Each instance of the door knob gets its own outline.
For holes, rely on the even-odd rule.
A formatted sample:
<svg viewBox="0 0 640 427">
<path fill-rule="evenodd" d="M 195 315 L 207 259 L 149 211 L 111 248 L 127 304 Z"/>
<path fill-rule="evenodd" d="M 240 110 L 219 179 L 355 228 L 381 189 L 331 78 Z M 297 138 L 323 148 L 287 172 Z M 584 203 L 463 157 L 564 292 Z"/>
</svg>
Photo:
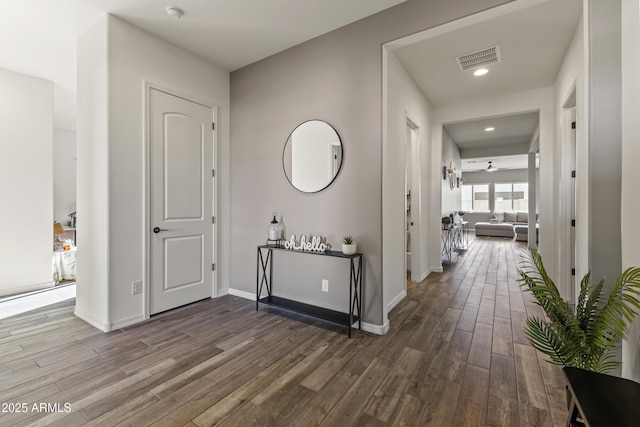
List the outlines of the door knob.
<svg viewBox="0 0 640 427">
<path fill-rule="evenodd" d="M 158 233 L 162 231 L 168 231 L 168 229 L 162 229 L 158 227 L 154 227 L 153 230 L 153 232 L 157 234 Z"/>
</svg>

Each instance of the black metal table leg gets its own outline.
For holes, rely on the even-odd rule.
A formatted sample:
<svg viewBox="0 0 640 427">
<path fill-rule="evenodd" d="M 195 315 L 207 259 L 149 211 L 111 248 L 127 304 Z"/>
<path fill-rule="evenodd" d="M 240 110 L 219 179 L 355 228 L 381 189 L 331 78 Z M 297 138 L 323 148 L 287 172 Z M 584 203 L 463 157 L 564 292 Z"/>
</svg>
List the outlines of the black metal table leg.
<svg viewBox="0 0 640 427">
<path fill-rule="evenodd" d="M 363 315 L 361 311 L 362 309 L 362 297 L 363 299 L 362 290 L 362 280 L 363 282 L 362 273 L 362 256 L 359 256 L 358 273 L 358 284 L 359 288 L 358 297 L 358 313 L 359 325 L 359 329 L 362 330 L 362 319 Z"/>
<path fill-rule="evenodd" d="M 268 248 L 268 252 L 266 258 L 263 257 L 262 248 L 258 247 L 257 252 L 257 269 L 256 292 L 256 311 L 258 311 L 260 298 L 264 285 L 267 291 L 268 296 L 271 297 L 272 293 L 271 287 L 272 281 L 272 250 Z M 262 277 L 260 274 L 260 267 L 262 267 Z M 269 270 L 269 274 L 267 276 L 267 269 Z"/>
<path fill-rule="evenodd" d="M 362 315 L 361 311 L 362 291 L 362 256 L 358 257 L 358 266 L 356 270 L 354 259 L 356 258 L 351 258 L 350 263 L 350 284 L 349 288 L 350 290 L 349 303 L 350 307 L 349 316 L 349 333 L 350 335 L 354 312 L 357 310 L 358 324 L 359 329 L 362 329 Z"/>
</svg>

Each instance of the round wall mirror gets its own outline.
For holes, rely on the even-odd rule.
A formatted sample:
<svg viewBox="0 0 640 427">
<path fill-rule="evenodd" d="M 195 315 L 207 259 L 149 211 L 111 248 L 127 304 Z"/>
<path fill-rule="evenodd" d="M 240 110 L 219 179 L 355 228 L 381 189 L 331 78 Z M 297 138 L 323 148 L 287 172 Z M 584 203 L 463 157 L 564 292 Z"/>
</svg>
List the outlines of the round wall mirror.
<svg viewBox="0 0 640 427">
<path fill-rule="evenodd" d="M 343 152 L 341 140 L 335 129 L 328 123 L 318 120 L 309 120 L 297 126 L 290 135 L 285 144 L 283 155 L 283 168 L 288 181 L 298 190 L 307 193 L 313 193 L 321 191 L 330 185 L 337 175 L 341 167 L 343 159 Z"/>
</svg>

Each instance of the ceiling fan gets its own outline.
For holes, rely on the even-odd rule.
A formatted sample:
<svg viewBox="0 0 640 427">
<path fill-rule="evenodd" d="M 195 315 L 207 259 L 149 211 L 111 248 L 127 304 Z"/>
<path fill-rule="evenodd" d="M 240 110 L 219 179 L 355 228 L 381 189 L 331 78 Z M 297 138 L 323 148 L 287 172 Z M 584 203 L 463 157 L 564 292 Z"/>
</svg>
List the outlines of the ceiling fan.
<svg viewBox="0 0 640 427">
<path fill-rule="evenodd" d="M 492 161 L 488 161 L 489 164 L 486 170 L 488 172 L 493 172 L 499 169 L 492 165 Z"/>
</svg>

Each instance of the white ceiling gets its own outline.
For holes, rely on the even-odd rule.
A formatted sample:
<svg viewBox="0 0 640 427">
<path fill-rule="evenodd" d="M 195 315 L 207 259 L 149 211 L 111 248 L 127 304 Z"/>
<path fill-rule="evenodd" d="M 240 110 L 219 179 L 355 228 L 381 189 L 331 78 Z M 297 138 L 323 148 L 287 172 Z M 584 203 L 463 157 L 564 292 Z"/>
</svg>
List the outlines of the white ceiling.
<svg viewBox="0 0 640 427">
<path fill-rule="evenodd" d="M 462 122 L 445 124 L 445 127 L 449 133 L 461 150 L 469 148 L 477 148 L 480 144 L 484 147 L 492 147 L 510 144 L 528 144 L 530 141 L 538 126 L 539 116 L 537 111 L 528 113 L 497 117 L 487 118 Z M 484 131 L 490 127 L 494 127 L 494 131 Z"/>
<path fill-rule="evenodd" d="M 150 0 L 0 0 L 3 13 L 0 22 L 0 67 L 54 81 L 54 123 L 57 128 L 75 130 L 76 39 L 109 12 L 159 37 L 188 50 L 230 71 L 234 70 L 400 3 L 407 0 Z M 164 11 L 168 5 L 180 7 L 185 13 L 181 20 L 171 20 Z"/>
<path fill-rule="evenodd" d="M 413 37 L 417 42 L 404 46 L 400 43 L 393 51 L 433 107 L 450 106 L 476 102 L 513 93 L 552 86 L 582 14 L 582 0 L 544 0 L 530 7 L 482 21 L 428 38 L 417 36 Z M 529 143 L 538 126 L 538 112 L 486 118 L 467 122 L 445 124 L 446 128 L 463 152 L 467 149 L 477 149 Z M 497 45 L 501 48 L 501 62 L 487 66 L 489 73 L 480 77 L 474 77 L 472 71 L 461 72 L 455 57 Z M 527 155 L 480 157 L 463 159 L 462 172 L 486 169 L 489 159 L 500 169 L 512 169 L 527 168 Z M 490 133 L 483 130 L 491 125 L 497 129 Z"/>
<path fill-rule="evenodd" d="M 488 157 L 480 157 L 472 159 L 462 159 L 462 173 L 467 172 L 486 171 L 490 161 L 492 162 L 492 166 L 498 170 L 528 169 L 528 155 L 506 155 L 508 156 Z M 539 154 L 536 154 L 536 168 L 539 168 Z"/>
<path fill-rule="evenodd" d="M 403 47 L 398 48 L 393 51 L 424 94 L 433 107 L 455 105 L 537 88 L 552 86 L 581 15 L 582 0 L 549 0 L 537 5 L 465 27 Z M 481 77 L 474 77 L 472 71 L 460 72 L 455 57 L 497 45 L 500 47 L 502 61 L 488 66 L 489 73 Z"/>
</svg>

